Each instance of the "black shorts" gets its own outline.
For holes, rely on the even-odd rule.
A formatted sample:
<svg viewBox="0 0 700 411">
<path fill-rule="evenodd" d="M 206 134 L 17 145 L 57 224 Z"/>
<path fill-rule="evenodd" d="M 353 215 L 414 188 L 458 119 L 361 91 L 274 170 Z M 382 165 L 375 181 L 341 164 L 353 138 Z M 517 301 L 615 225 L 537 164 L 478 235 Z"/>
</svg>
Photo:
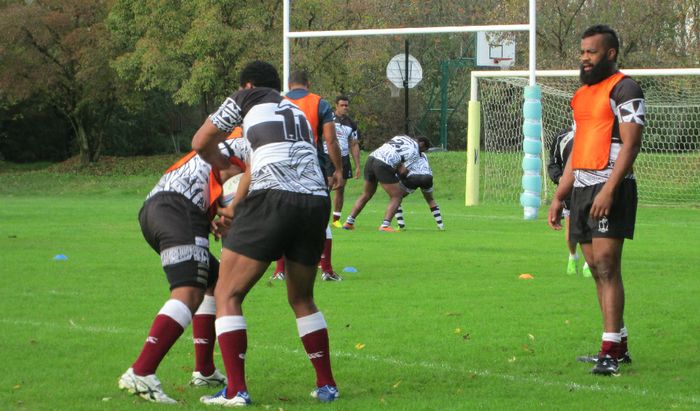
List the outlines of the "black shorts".
<svg viewBox="0 0 700 411">
<path fill-rule="evenodd" d="M 276 190 L 259 190 L 251 193 L 236 206 L 231 229 L 222 242 L 225 248 L 259 261 L 274 261 L 283 256 L 292 261 L 315 267 L 320 258 L 326 237 L 326 228 L 330 214 L 330 197 Z"/>
<path fill-rule="evenodd" d="M 351 163 L 349 155 L 341 157 L 343 177 L 345 179 L 351 179 L 353 176 Z M 328 175 L 332 175 L 335 171 L 335 167 L 329 159 L 328 164 Z"/>
<path fill-rule="evenodd" d="M 161 262 L 168 279 L 171 290 L 183 286 L 192 286 L 204 289 L 213 285 L 217 282 L 219 263 L 209 250 L 209 232 L 210 222 L 206 214 L 181 194 L 172 192 L 161 192 L 146 200 L 139 213 L 139 221 L 143 235 L 147 242 L 161 257 Z"/>
<path fill-rule="evenodd" d="M 395 184 L 399 182 L 399 179 L 394 169 L 387 164 L 371 156 L 366 159 L 364 170 L 364 180 L 374 183 L 379 182 L 383 184 Z"/>
<path fill-rule="evenodd" d="M 633 239 L 638 198 L 636 181 L 632 179 L 624 179 L 613 194 L 613 204 L 609 215 L 599 220 L 590 219 L 589 214 L 594 198 L 602 190 L 603 183 L 587 187 L 574 187 L 571 200 L 570 217 L 570 240 L 580 243 L 590 243 L 594 237 L 611 238 L 622 238 Z"/>
<path fill-rule="evenodd" d="M 413 174 L 401 179 L 401 183 L 408 189 L 412 191 L 411 192 L 419 188 L 424 192 L 428 192 L 432 191 L 433 185 L 433 176 L 429 174 Z"/>
</svg>

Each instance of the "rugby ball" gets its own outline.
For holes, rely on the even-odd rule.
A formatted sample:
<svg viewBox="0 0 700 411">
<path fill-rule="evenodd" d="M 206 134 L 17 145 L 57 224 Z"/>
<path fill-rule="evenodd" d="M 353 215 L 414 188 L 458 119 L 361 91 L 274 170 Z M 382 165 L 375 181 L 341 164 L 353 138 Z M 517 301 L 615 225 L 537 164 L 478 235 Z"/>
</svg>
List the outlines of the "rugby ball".
<svg viewBox="0 0 700 411">
<path fill-rule="evenodd" d="M 237 191 L 239 183 L 243 174 L 242 173 L 234 176 L 230 178 L 223 184 L 222 189 L 222 193 L 219 200 L 220 205 L 224 207 L 228 206 L 232 201 Z"/>
</svg>

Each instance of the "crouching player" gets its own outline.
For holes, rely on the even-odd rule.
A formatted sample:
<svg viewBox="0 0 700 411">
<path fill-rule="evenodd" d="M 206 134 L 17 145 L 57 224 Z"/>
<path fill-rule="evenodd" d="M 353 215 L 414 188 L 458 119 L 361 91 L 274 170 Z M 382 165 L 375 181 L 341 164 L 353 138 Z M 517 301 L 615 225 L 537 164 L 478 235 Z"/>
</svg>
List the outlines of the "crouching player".
<svg viewBox="0 0 700 411">
<path fill-rule="evenodd" d="M 404 198 L 420 188 L 424 198 L 428 205 L 439 230 L 444 230 L 444 226 L 440 209 L 433 197 L 433 175 L 427 157 L 424 153 L 430 146 L 430 141 L 426 138 L 422 137 L 418 139 L 421 152 L 420 157 L 404 164 L 408 172 L 404 177 L 400 176 L 400 185 L 404 193 Z M 399 206 L 395 215 L 400 230 L 406 229 L 402 206 Z"/>
<path fill-rule="evenodd" d="M 388 232 L 396 231 L 389 225 L 400 205 L 404 194 L 399 184 L 399 175 L 407 173 L 404 163 L 414 160 L 420 156 L 420 147 L 417 140 L 406 135 L 400 135 L 392 138 L 371 153 L 365 163 L 364 172 L 365 181 L 362 194 L 357 199 L 345 223 L 342 228 L 346 230 L 354 230 L 356 220 L 363 209 L 376 192 L 379 183 L 390 197 L 379 231 Z"/>
<path fill-rule="evenodd" d="M 195 346 L 195 367 L 190 384 L 201 386 L 226 385 L 226 377 L 216 369 L 213 360 L 213 353 L 215 341 L 215 308 L 213 289 L 218 277 L 219 263 L 209 250 L 209 235 L 210 229 L 218 239 L 227 228 L 222 218 L 211 219 L 217 212 L 222 180 L 244 171 L 245 167 L 244 159 L 247 148 L 242 139 L 230 139 L 218 144 L 219 151 L 233 165 L 224 173 L 212 167 L 193 151 L 182 158 L 167 170 L 158 183 L 148 195 L 139 214 L 139 221 L 144 238 L 159 255 L 170 287 L 170 296 L 155 317 L 142 350 L 135 362 L 119 379 L 118 386 L 147 400 L 160 403 L 177 403 L 166 394 L 155 374 L 159 364 L 190 322 L 193 326 L 193 338 Z"/>
</svg>

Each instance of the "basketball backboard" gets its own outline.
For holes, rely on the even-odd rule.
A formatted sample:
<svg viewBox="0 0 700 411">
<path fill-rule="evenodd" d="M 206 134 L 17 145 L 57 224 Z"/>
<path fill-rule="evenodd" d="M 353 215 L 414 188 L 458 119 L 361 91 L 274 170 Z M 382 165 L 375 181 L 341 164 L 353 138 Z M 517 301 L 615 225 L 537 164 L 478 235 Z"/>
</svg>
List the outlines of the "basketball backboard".
<svg viewBox="0 0 700 411">
<path fill-rule="evenodd" d="M 479 31 L 476 37 L 476 65 L 483 67 L 491 67 L 510 68 L 515 62 L 515 41 L 500 38 L 500 33 L 483 32 Z"/>
</svg>

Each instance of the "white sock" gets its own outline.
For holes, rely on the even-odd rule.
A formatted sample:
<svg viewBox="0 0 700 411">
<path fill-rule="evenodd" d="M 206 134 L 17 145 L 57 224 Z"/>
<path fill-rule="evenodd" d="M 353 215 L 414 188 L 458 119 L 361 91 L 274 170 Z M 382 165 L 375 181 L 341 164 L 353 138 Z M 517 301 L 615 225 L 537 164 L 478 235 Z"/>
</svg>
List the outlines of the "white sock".
<svg viewBox="0 0 700 411">
<path fill-rule="evenodd" d="M 570 254 L 569 257 L 570 260 L 577 260 L 579 259 L 579 255 L 576 253 L 572 254 Z"/>
<path fill-rule="evenodd" d="M 608 341 L 616 343 L 620 343 L 621 341 L 621 334 L 619 333 L 612 333 L 604 332 L 602 336 L 602 340 L 604 341 Z"/>
</svg>

